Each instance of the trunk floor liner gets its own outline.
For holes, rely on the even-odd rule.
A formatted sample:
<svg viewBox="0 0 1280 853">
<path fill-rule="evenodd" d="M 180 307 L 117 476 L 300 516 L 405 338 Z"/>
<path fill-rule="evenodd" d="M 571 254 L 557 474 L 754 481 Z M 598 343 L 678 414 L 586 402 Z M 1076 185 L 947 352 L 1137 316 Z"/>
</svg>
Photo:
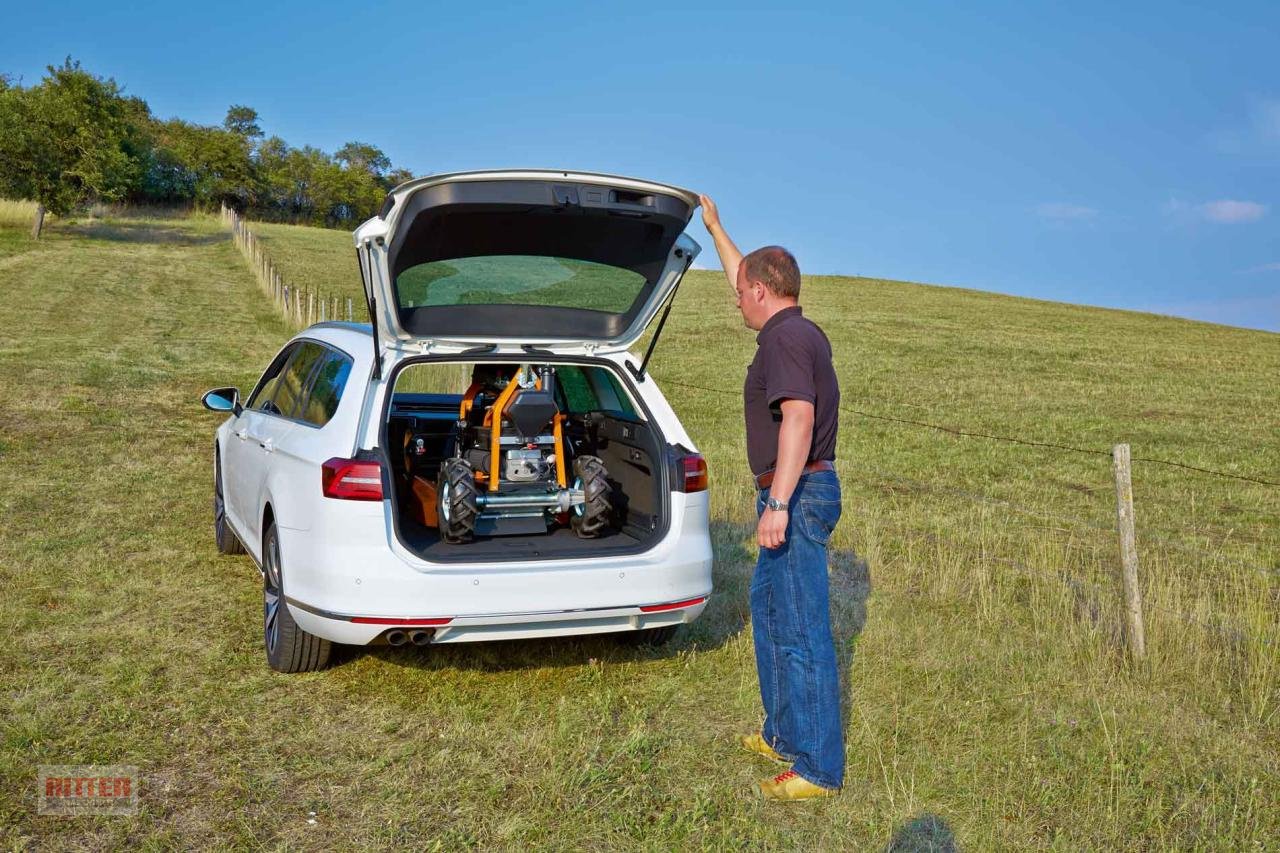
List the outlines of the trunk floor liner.
<svg viewBox="0 0 1280 853">
<path fill-rule="evenodd" d="M 499 560 L 578 558 L 594 556 L 607 556 L 614 552 L 631 550 L 640 545 L 641 540 L 627 533 L 615 530 L 594 539 L 580 539 L 569 527 L 559 528 L 548 534 L 498 537 L 478 537 L 472 542 L 464 544 L 449 544 L 442 541 L 435 530 L 411 523 L 401 523 L 401 537 L 405 545 L 426 560 L 445 562 Z"/>
</svg>

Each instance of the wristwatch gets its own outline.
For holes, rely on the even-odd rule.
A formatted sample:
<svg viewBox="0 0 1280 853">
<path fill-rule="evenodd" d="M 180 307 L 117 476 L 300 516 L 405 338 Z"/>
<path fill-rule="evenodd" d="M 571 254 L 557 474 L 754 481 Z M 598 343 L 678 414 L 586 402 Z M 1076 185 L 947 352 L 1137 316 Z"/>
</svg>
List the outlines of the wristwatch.
<svg viewBox="0 0 1280 853">
<path fill-rule="evenodd" d="M 788 509 L 788 504 L 770 495 L 766 500 L 767 507 L 775 511 L 786 512 Z"/>
</svg>

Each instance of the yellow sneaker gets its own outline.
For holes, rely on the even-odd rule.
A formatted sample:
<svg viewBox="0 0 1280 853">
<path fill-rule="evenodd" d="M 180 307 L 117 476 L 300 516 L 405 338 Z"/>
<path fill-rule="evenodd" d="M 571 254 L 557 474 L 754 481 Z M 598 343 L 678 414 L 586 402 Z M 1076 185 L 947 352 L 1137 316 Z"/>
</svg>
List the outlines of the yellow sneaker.
<svg viewBox="0 0 1280 853">
<path fill-rule="evenodd" d="M 769 743 L 763 737 L 759 732 L 741 736 L 740 741 L 742 746 L 749 751 L 753 752 L 780 763 L 788 763 L 787 759 L 775 751 Z"/>
<path fill-rule="evenodd" d="M 827 788 L 817 785 L 805 779 L 791 769 L 770 779 L 761 780 L 758 784 L 765 799 L 781 801 L 793 801 L 834 796 L 839 793 L 839 789 Z"/>
</svg>

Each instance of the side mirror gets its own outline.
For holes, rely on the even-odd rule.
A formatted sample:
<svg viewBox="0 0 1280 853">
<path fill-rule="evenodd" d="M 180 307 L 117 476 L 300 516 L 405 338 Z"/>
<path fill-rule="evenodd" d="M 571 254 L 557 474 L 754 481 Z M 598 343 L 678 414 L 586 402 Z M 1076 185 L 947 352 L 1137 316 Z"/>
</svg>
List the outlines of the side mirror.
<svg viewBox="0 0 1280 853">
<path fill-rule="evenodd" d="M 201 398 L 202 405 L 208 410 L 218 412 L 231 412 L 239 416 L 242 409 L 239 399 L 238 389 L 231 387 L 208 390 Z"/>
</svg>

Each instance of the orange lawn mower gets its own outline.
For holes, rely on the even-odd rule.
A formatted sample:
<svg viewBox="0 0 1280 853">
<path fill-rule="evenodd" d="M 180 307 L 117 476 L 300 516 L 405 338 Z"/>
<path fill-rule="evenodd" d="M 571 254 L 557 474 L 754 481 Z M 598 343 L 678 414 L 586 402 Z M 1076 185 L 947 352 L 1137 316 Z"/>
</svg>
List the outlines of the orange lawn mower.
<svg viewBox="0 0 1280 853">
<path fill-rule="evenodd" d="M 593 538 L 603 534 L 613 521 L 612 487 L 602 459 L 588 454 L 572 456 L 564 434 L 565 417 L 556 401 L 556 374 L 552 366 L 521 365 L 508 377 L 509 365 L 475 365 L 471 384 L 462 398 L 457 418 L 433 489 L 416 487 L 424 504 L 434 498 L 437 528 L 443 541 L 456 544 L 471 541 L 475 536 L 528 535 L 568 524 L 580 538 Z"/>
</svg>

